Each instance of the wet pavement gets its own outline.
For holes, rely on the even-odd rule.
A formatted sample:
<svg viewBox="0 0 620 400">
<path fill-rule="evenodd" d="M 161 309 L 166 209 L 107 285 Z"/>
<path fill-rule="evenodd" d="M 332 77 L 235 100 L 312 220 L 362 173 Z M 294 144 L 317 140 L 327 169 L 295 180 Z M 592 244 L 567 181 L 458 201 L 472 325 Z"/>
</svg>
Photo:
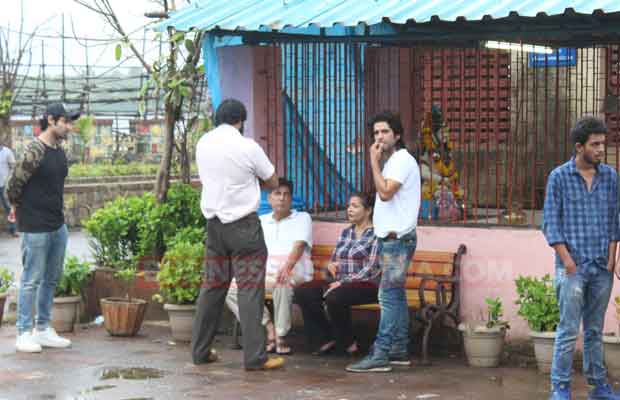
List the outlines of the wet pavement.
<svg viewBox="0 0 620 400">
<path fill-rule="evenodd" d="M 21 238 L 16 238 L 4 233 L 0 233 L 0 267 L 6 267 L 18 276 L 21 274 Z M 69 236 L 67 252 L 67 256 L 72 255 L 77 256 L 81 259 L 87 259 L 92 260 L 90 249 L 88 243 L 88 236 L 84 231 L 78 230 L 73 230 L 69 232 Z"/>
<path fill-rule="evenodd" d="M 8 325 L 0 326 L 0 400 L 52 399 L 61 400 L 111 399 L 120 400 L 155 399 L 319 399 L 342 400 L 382 399 L 460 399 L 464 400 L 521 399 L 535 400 L 548 398 L 548 377 L 537 373 L 534 368 L 518 368 L 477 369 L 467 367 L 463 359 L 446 357 L 433 360 L 433 365 L 427 367 L 415 366 L 399 367 L 390 373 L 360 374 L 347 373 L 343 367 L 352 360 L 343 356 L 316 357 L 300 350 L 286 358 L 285 368 L 275 371 L 246 372 L 242 368 L 242 352 L 230 349 L 230 336 L 219 336 L 216 346 L 222 359 L 214 364 L 195 366 L 190 362 L 189 347 L 186 343 L 173 343 L 166 323 L 147 323 L 136 338 L 117 338 L 109 336 L 102 327 L 81 328 L 77 333 L 67 335 L 73 342 L 72 349 L 45 349 L 41 354 L 23 354 L 14 352 L 15 327 Z M 577 399 L 585 399 L 587 390 L 582 375 L 577 375 L 574 385 Z M 300 334 L 294 338 L 301 341 Z"/>
</svg>

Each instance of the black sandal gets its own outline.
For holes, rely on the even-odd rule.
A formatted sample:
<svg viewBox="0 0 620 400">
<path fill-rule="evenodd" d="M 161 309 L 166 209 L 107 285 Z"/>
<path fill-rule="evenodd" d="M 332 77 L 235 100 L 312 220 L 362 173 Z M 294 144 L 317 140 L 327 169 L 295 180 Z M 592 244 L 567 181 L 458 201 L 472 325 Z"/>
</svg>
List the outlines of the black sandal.
<svg viewBox="0 0 620 400">
<path fill-rule="evenodd" d="M 284 341 L 280 341 L 280 343 L 277 343 L 276 341 L 276 351 L 275 349 L 276 354 L 281 355 L 291 355 L 293 352 L 291 348 Z M 280 350 L 283 348 L 284 348 L 284 350 Z"/>
<path fill-rule="evenodd" d="M 277 348 L 275 339 L 268 339 L 265 350 L 268 353 L 275 353 Z"/>
<path fill-rule="evenodd" d="M 330 343 L 330 342 L 325 343 L 312 353 L 312 355 L 317 356 L 322 356 L 327 355 L 333 352 L 336 348 L 336 343 L 335 341 L 331 341 L 332 344 L 327 347 L 325 347 L 326 345 Z"/>
</svg>

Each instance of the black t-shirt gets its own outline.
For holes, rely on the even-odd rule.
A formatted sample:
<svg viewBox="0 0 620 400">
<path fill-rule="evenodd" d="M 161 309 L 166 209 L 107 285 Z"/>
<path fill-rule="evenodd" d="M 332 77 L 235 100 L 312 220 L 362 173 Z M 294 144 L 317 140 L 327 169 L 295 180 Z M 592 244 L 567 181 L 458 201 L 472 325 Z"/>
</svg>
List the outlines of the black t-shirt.
<svg viewBox="0 0 620 400">
<path fill-rule="evenodd" d="M 64 151 L 61 147 L 53 148 L 45 145 L 45 152 L 38 167 L 34 172 L 23 188 L 20 205 L 16 209 L 18 231 L 35 233 L 42 232 L 51 232 L 57 230 L 64 224 L 63 200 L 64 184 L 68 171 L 67 159 Z"/>
</svg>

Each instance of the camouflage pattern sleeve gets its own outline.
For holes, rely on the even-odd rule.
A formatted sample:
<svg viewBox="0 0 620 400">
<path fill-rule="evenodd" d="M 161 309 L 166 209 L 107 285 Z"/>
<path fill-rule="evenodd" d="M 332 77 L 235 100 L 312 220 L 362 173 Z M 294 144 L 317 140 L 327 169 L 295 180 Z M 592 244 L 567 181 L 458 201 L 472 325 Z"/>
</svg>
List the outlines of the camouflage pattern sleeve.
<svg viewBox="0 0 620 400">
<path fill-rule="evenodd" d="M 21 196 L 23 188 L 38 167 L 45 153 L 45 147 L 39 140 L 35 140 L 25 149 L 23 160 L 17 163 L 16 167 L 13 171 L 7 182 L 5 190 L 5 196 L 11 204 L 16 206 L 20 204 Z"/>
</svg>

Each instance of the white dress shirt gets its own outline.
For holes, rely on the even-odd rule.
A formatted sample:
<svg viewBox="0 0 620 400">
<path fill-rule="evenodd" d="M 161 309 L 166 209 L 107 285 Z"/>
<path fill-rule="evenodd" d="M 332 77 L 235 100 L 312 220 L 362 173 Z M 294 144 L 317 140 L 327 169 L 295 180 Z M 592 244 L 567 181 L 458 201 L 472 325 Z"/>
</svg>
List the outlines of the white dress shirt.
<svg viewBox="0 0 620 400">
<path fill-rule="evenodd" d="M 216 217 L 223 223 L 229 223 L 240 219 L 256 211 L 260 202 L 260 186 L 258 178 L 266 180 L 273 176 L 275 169 L 263 150 L 254 140 L 243 137 L 237 129 L 227 124 L 223 124 L 201 136 L 196 147 L 196 158 L 199 176 L 202 184 L 202 191 L 200 204 L 203 215 L 208 219 Z"/>
</svg>

